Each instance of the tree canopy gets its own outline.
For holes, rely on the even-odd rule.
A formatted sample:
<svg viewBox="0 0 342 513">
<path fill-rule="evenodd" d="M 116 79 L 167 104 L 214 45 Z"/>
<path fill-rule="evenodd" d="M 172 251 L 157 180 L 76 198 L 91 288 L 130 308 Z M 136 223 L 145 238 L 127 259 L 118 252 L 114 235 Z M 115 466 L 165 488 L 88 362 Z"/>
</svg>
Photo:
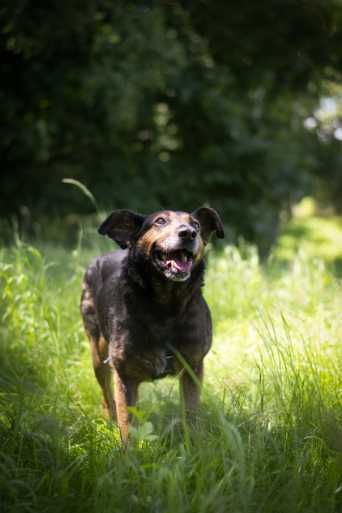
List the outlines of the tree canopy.
<svg viewBox="0 0 342 513">
<path fill-rule="evenodd" d="M 165 207 L 189 210 L 207 202 L 221 212 L 233 238 L 241 235 L 267 250 L 275 237 L 281 216 L 302 196 L 324 185 L 326 198 L 339 204 L 338 190 L 342 191 L 340 141 L 323 129 L 318 119 L 310 130 L 304 122 L 315 114 L 320 96 L 329 95 L 329 87 L 339 82 L 342 68 L 342 3 L 338 0 L 262 0 L 258 2 L 220 0 L 119 2 L 92 0 L 87 2 L 6 0 L 0 9 L 1 21 L 1 111 L 2 199 L 0 208 L 3 215 L 19 215 L 23 207 L 37 214 L 62 215 L 69 212 L 87 212 L 91 206 L 75 191 L 62 185 L 61 178 L 68 177 L 82 181 L 106 209 L 126 207 L 144 211 Z"/>
</svg>

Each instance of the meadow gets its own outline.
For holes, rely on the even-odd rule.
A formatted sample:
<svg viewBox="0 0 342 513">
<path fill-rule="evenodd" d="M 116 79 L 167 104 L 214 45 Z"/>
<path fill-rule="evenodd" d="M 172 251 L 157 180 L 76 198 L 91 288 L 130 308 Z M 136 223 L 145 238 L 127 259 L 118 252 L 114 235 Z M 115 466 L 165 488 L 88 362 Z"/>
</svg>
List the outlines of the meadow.
<svg viewBox="0 0 342 513">
<path fill-rule="evenodd" d="M 11 247 L 2 248 L 0 256 L 0 510 L 4 513 L 58 512 L 241 513 L 336 513 L 342 511 L 342 288 L 341 280 L 342 219 L 319 217 L 300 213 L 287 225 L 267 262 L 261 263 L 254 248 L 242 244 L 238 247 L 227 246 L 209 254 L 205 293 L 211 308 L 215 332 L 213 347 L 207 359 L 201 409 L 194 424 L 188 427 L 179 409 L 177 380 L 170 379 L 141 386 L 141 399 L 133 413 L 135 418 L 131 445 L 124 451 L 116 428 L 102 416 L 100 392 L 91 369 L 89 350 L 79 315 L 79 299 L 82 276 L 86 264 L 95 255 L 111 249 L 110 242 L 100 240 L 91 226 L 84 226 L 78 243 L 72 251 L 56 244 L 38 241 L 33 246 L 17 239 Z"/>
</svg>

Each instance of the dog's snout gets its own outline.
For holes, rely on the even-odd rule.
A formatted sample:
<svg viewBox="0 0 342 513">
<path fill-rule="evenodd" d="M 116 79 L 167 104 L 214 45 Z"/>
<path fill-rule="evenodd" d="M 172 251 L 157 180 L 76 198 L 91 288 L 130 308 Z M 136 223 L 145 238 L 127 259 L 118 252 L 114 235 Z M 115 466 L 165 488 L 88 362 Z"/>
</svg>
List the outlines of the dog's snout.
<svg viewBox="0 0 342 513">
<path fill-rule="evenodd" d="M 181 239 L 187 239 L 187 240 L 196 238 L 197 233 L 195 229 L 188 225 L 183 225 L 179 227 L 178 234 Z"/>
</svg>

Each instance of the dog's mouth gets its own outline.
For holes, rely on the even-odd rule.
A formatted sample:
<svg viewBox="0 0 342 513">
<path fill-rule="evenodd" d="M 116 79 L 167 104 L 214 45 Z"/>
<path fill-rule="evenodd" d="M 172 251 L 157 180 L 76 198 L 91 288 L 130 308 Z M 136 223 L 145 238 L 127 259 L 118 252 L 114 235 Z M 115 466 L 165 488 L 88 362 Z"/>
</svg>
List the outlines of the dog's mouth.
<svg viewBox="0 0 342 513">
<path fill-rule="evenodd" d="M 179 249 L 171 251 L 165 251 L 158 249 L 154 250 L 154 263 L 166 278 L 175 281 L 186 281 L 190 276 L 194 261 L 194 255 L 191 251 L 184 249 Z"/>
</svg>

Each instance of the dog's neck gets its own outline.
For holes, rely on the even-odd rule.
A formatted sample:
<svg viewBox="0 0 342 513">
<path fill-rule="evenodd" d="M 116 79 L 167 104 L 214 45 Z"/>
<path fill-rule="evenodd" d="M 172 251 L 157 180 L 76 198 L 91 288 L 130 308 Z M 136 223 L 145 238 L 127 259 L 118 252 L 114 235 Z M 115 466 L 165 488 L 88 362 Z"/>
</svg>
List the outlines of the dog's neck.
<svg viewBox="0 0 342 513">
<path fill-rule="evenodd" d="M 148 295 L 149 299 L 162 307 L 170 309 L 170 311 L 184 311 L 194 296 L 196 292 L 200 291 L 204 281 L 204 273 L 205 265 L 203 261 L 199 262 L 193 270 L 189 279 L 182 282 L 178 282 L 169 280 L 158 274 L 156 270 L 152 267 L 152 264 L 141 259 L 137 259 L 135 255 L 129 254 L 127 264 L 127 280 L 144 293 Z"/>
</svg>

